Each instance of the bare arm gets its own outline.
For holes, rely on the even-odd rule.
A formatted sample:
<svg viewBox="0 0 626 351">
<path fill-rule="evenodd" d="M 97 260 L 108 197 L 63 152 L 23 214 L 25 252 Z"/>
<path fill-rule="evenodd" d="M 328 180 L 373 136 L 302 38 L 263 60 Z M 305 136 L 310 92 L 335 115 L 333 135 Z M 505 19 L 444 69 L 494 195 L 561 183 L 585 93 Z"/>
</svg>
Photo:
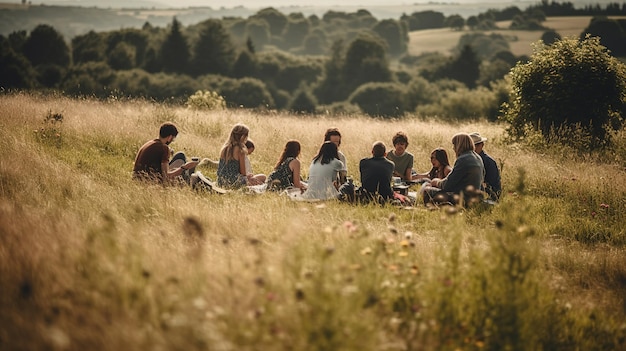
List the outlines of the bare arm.
<svg viewBox="0 0 626 351">
<path fill-rule="evenodd" d="M 168 162 L 162 162 L 161 165 L 161 173 L 163 177 L 163 179 L 168 179 L 169 177 L 173 177 L 173 175 L 170 175 Z"/>
<path fill-rule="evenodd" d="M 190 169 L 198 165 L 199 162 L 195 161 L 189 161 L 182 166 L 171 170 L 169 169 L 169 165 L 167 162 L 161 163 L 161 168 L 162 174 L 166 174 L 167 175 L 166 179 L 169 179 L 174 178 L 180 175 L 184 172 L 184 170 Z"/>
<path fill-rule="evenodd" d="M 289 164 L 289 166 L 293 173 L 293 183 L 295 187 L 299 188 L 304 190 L 306 187 L 300 180 L 301 162 L 297 159 L 293 159 Z"/>
<path fill-rule="evenodd" d="M 416 174 L 416 175 L 411 178 L 415 180 L 424 179 L 429 179 L 430 174 L 428 172 L 426 173 L 422 173 Z"/>
<path fill-rule="evenodd" d="M 405 180 L 411 180 L 412 178 L 412 167 L 407 167 L 407 170 L 406 168 L 405 173 L 402 178 Z"/>
<path fill-rule="evenodd" d="M 245 155 L 244 151 L 240 148 L 239 147 L 235 147 L 233 151 L 233 153 L 234 157 L 238 160 L 239 164 L 239 173 L 242 175 L 247 176 L 245 161 Z"/>
<path fill-rule="evenodd" d="M 339 179 L 340 184 L 346 183 L 345 182 L 347 178 L 347 171 L 343 170 L 338 171 Z"/>
<path fill-rule="evenodd" d="M 434 187 L 440 188 L 440 186 L 442 179 L 438 178 L 435 178 L 431 180 L 430 185 Z"/>
<path fill-rule="evenodd" d="M 257 185 L 253 178 L 254 178 L 254 174 L 248 174 L 247 172 L 246 161 L 246 156 L 245 151 L 239 147 L 235 147 L 233 151 L 233 154 L 234 158 L 238 160 L 239 166 L 239 174 L 244 176 L 246 180 L 246 184 L 249 185 Z"/>
</svg>

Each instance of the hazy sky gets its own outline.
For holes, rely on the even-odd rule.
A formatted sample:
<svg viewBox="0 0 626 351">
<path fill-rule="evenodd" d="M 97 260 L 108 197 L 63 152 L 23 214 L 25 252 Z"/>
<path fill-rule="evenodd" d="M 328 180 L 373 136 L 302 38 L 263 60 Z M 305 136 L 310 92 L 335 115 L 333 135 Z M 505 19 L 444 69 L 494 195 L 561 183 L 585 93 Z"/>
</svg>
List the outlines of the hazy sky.
<svg viewBox="0 0 626 351">
<path fill-rule="evenodd" d="M 230 0 L 226 1 L 206 0 L 153 0 L 173 7 L 200 6 L 209 6 L 213 8 L 242 6 L 250 8 L 298 6 L 322 6 L 326 7 L 339 6 L 392 6 L 403 5 L 426 4 L 444 4 L 497 3 L 503 2 L 519 4 L 518 7 L 525 7 L 532 4 L 540 3 L 541 0 L 507 0 L 503 1 L 499 0 Z M 560 3 L 572 2 L 576 7 L 590 4 L 600 4 L 604 5 L 615 2 L 622 3 L 623 0 L 555 0 Z M 106 4 L 106 0 L 101 1 Z"/>
<path fill-rule="evenodd" d="M 209 7 L 215 9 L 230 9 L 241 6 L 250 9 L 259 9 L 268 7 L 283 8 L 294 7 L 294 12 L 298 12 L 298 7 L 303 8 L 337 9 L 337 11 L 345 11 L 357 8 L 400 9 L 404 7 L 413 8 L 408 10 L 413 11 L 433 10 L 446 13 L 455 7 L 464 8 L 465 12 L 472 9 L 479 13 L 491 8 L 497 9 L 512 6 L 516 6 L 523 9 L 533 4 L 537 4 L 542 0 L 410 0 L 226 0 L 97 0 L 28 0 L 35 5 L 45 4 L 49 5 L 97 7 L 102 8 L 170 8 Z M 605 5 L 619 0 L 555 0 L 559 3 L 570 2 L 576 7 L 582 7 L 589 4 L 596 4 Z M 20 3 L 22 0 L 4 0 L 5 2 Z"/>
<path fill-rule="evenodd" d="M 335 6 L 343 7 L 350 6 L 366 7 L 371 6 L 393 6 L 423 4 L 431 3 L 438 4 L 449 4 L 488 3 L 497 3 L 502 2 L 497 0 L 226 0 L 131 0 L 127 1 L 119 0 L 102 0 L 98 1 L 90 0 L 29 0 L 34 4 L 68 5 L 72 6 L 76 5 L 81 6 L 81 2 L 86 6 L 92 6 L 95 1 L 98 7 L 106 8 L 109 7 L 117 7 L 125 3 L 128 5 L 143 1 L 147 3 L 157 3 L 165 5 L 166 7 L 181 8 L 193 6 L 202 7 L 209 7 L 217 9 L 222 8 L 230 8 L 241 6 L 248 8 L 282 7 L 297 6 L 303 6 L 327 7 L 331 8 Z M 514 1 L 521 4 L 529 4 L 538 2 L 540 0 L 508 0 L 509 3 Z M 4 0 L 8 2 L 20 3 L 22 0 L 16 0 L 10 1 Z M 593 2 L 595 3 L 615 0 L 601 0 Z"/>
<path fill-rule="evenodd" d="M 252 8 L 267 7 L 271 6 L 275 7 L 298 6 L 322 6 L 326 7 L 339 6 L 384 6 L 407 5 L 419 3 L 423 4 L 428 2 L 443 3 L 462 3 L 487 2 L 496 3 L 500 1 L 496 0 L 463 0 L 441 1 L 419 0 L 415 1 L 399 0 L 301 0 L 297 1 L 291 0 L 232 0 L 226 1 L 204 0 L 153 0 L 173 6 L 209 6 L 213 8 L 241 6 Z M 537 2 L 530 0 L 526 2 Z"/>
</svg>

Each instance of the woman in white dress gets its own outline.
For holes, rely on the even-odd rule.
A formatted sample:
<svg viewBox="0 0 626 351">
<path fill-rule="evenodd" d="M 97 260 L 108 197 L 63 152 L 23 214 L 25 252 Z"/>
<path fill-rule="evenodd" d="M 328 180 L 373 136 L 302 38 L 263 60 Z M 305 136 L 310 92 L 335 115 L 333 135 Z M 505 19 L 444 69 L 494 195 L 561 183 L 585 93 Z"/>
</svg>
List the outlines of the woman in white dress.
<svg viewBox="0 0 626 351">
<path fill-rule="evenodd" d="M 318 153 L 313 159 L 309 170 L 308 187 L 306 191 L 302 194 L 302 198 L 309 200 L 316 199 L 321 200 L 336 199 L 339 194 L 334 182 L 337 178 L 338 172 L 344 169 L 344 164 L 338 159 L 338 149 L 336 144 L 327 140 L 322 144 Z"/>
</svg>

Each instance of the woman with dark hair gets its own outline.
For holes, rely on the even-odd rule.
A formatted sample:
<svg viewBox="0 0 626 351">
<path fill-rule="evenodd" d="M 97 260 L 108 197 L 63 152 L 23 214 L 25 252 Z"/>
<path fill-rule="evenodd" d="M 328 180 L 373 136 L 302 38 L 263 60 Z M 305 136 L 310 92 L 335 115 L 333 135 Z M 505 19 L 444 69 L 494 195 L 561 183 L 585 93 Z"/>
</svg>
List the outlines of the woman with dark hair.
<svg viewBox="0 0 626 351">
<path fill-rule="evenodd" d="M 340 195 L 334 183 L 337 178 L 338 172 L 344 168 L 343 164 L 338 157 L 338 149 L 336 144 L 330 141 L 327 141 L 322 144 L 318 153 L 313 159 L 309 171 L 309 176 L 308 187 L 302 196 L 305 199 L 316 199 L 325 200 L 335 198 Z"/>
<path fill-rule="evenodd" d="M 414 180 L 418 180 L 422 179 L 427 180 L 431 180 L 437 178 L 443 179 L 452 171 L 452 167 L 450 165 L 447 152 L 444 148 L 436 148 L 431 152 L 430 159 L 431 163 L 433 167 L 428 173 L 416 174 L 413 178 Z"/>
<path fill-rule="evenodd" d="M 294 187 L 298 188 L 302 191 L 306 190 L 306 184 L 300 181 L 301 165 L 300 160 L 298 159 L 301 149 L 300 141 L 294 140 L 289 140 L 286 144 L 284 149 L 273 171 L 269 175 L 267 181 L 269 191 L 270 190 L 282 190 L 289 187 Z"/>
</svg>

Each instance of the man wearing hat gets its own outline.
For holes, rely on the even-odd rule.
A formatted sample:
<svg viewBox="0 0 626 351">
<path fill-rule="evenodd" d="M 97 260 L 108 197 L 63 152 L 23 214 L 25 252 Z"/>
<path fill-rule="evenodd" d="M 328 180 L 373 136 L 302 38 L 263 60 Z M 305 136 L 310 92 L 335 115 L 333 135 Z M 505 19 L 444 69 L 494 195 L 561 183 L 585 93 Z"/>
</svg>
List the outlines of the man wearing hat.
<svg viewBox="0 0 626 351">
<path fill-rule="evenodd" d="M 485 171 L 484 184 L 485 192 L 489 195 L 491 200 L 496 201 L 498 200 L 501 194 L 501 181 L 500 172 L 494 159 L 484 152 L 483 148 L 487 138 L 481 136 L 478 132 L 470 133 L 470 136 L 474 142 L 475 152 L 482 158 Z"/>
</svg>

